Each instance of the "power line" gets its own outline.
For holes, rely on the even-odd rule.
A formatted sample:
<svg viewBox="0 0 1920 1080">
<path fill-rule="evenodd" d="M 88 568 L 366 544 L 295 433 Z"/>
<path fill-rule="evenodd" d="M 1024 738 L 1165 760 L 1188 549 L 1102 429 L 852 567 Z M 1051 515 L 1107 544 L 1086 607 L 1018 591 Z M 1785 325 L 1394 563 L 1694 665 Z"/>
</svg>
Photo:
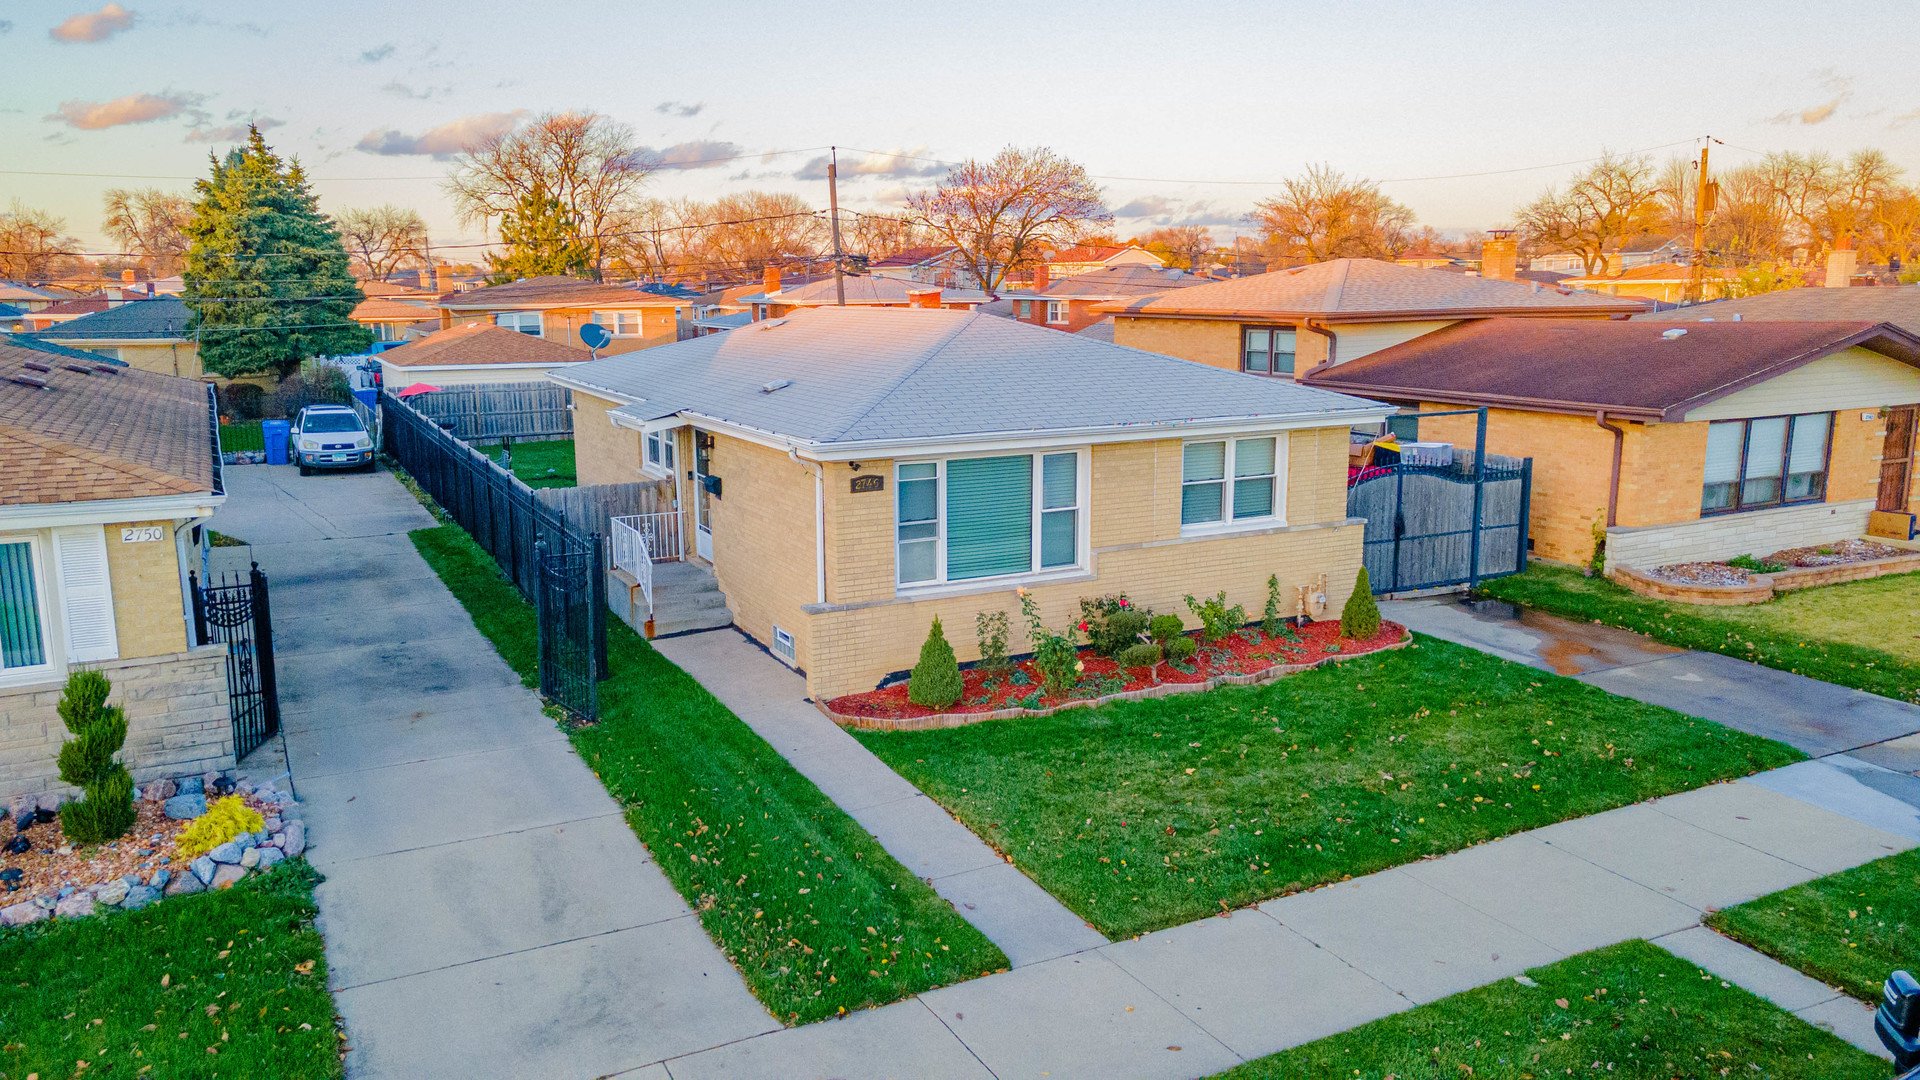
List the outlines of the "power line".
<svg viewBox="0 0 1920 1080">
<path fill-rule="evenodd" d="M 206 180 L 206 175 L 137 174 L 0 169 L 0 175 L 94 178 L 111 179 L 179 180 Z M 736 155 L 671 162 L 662 162 L 654 167 L 654 171 L 673 171 L 726 162 L 813 152 L 829 148 L 823 145 L 815 147 L 755 152 Z M 356 177 L 306 177 L 311 182 L 401 181 L 410 180 L 447 180 L 447 174 Z"/>
</svg>

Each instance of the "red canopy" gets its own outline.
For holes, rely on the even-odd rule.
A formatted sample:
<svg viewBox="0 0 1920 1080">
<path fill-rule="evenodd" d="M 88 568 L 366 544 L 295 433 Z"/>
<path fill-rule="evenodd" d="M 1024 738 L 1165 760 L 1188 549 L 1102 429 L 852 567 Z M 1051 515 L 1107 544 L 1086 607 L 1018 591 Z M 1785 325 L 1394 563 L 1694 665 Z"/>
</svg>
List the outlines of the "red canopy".
<svg viewBox="0 0 1920 1080">
<path fill-rule="evenodd" d="M 395 397 L 404 398 L 420 394 L 440 391 L 441 388 L 425 383 L 416 383 L 396 392 Z"/>
</svg>

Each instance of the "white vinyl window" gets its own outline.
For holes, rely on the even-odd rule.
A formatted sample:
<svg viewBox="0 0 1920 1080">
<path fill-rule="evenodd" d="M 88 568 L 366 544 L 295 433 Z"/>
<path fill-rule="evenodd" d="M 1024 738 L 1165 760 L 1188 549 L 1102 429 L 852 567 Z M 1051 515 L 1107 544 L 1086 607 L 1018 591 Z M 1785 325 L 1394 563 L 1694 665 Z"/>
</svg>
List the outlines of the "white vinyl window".
<svg viewBox="0 0 1920 1080">
<path fill-rule="evenodd" d="M 1069 320 L 1069 306 L 1067 301 L 1047 301 L 1046 321 L 1050 324 L 1066 324 Z"/>
<path fill-rule="evenodd" d="M 1717 422 L 1708 425 L 1702 504 L 1702 514 L 1725 513 L 1803 502 L 1816 502 L 1824 499 L 1832 416 L 1829 412 Z"/>
<path fill-rule="evenodd" d="M 46 632 L 48 620 L 45 586 L 40 567 L 38 542 L 29 536 L 0 537 L 0 682 L 50 672 L 52 664 Z"/>
<path fill-rule="evenodd" d="M 896 468 L 897 580 L 904 585 L 931 585 L 1072 569 L 1084 565 L 1087 482 L 1081 471 L 1086 457 L 1077 450 L 901 463 Z"/>
<path fill-rule="evenodd" d="M 537 311 L 525 311 L 521 312 L 503 312 L 495 314 L 494 321 L 496 325 L 535 337 L 543 337 L 542 320 L 542 313 Z"/>
<path fill-rule="evenodd" d="M 604 327 L 616 336 L 632 337 L 644 335 L 641 311 L 594 311 L 591 321 Z"/>
<path fill-rule="evenodd" d="M 646 451 L 646 464 L 657 471 L 663 471 L 670 474 L 674 468 L 674 440 L 672 430 L 650 431 L 645 437 Z"/>
<path fill-rule="evenodd" d="M 1276 523 L 1280 518 L 1285 493 L 1279 479 L 1284 467 L 1282 445 L 1276 436 L 1198 441 L 1184 445 L 1182 468 L 1181 526 L 1199 528 Z"/>
</svg>

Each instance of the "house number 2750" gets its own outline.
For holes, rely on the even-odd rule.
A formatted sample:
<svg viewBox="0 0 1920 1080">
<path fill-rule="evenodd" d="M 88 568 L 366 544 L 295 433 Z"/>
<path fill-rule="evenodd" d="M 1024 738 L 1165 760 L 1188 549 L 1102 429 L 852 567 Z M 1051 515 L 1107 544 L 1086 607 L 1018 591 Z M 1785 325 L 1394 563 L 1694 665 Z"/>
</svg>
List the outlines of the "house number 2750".
<svg viewBox="0 0 1920 1080">
<path fill-rule="evenodd" d="M 123 527 L 121 534 L 121 542 L 126 543 L 152 542 L 159 541 L 164 537 L 162 527 L 158 526 Z"/>
</svg>

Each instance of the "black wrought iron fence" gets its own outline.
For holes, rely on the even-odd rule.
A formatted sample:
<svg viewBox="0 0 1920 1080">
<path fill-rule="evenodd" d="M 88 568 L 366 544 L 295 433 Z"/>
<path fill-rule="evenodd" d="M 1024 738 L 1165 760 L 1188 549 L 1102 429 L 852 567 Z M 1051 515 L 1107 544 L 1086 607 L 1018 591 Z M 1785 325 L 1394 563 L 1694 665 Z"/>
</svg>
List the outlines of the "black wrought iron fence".
<svg viewBox="0 0 1920 1080">
<path fill-rule="evenodd" d="M 224 643 L 227 647 L 226 668 L 236 759 L 243 759 L 278 732 L 280 722 L 267 577 L 255 562 L 246 576 L 221 574 L 218 580 L 201 583 L 195 574 L 189 573 L 195 632 L 198 644 Z"/>
<path fill-rule="evenodd" d="M 605 616 L 605 576 L 599 535 L 595 534 L 583 542 L 563 538 L 558 547 L 550 549 L 544 539 L 536 543 L 538 578 L 535 601 L 539 627 L 539 673 L 541 694 L 565 708 L 588 718 L 598 718 L 597 684 L 606 673 Z"/>
</svg>

